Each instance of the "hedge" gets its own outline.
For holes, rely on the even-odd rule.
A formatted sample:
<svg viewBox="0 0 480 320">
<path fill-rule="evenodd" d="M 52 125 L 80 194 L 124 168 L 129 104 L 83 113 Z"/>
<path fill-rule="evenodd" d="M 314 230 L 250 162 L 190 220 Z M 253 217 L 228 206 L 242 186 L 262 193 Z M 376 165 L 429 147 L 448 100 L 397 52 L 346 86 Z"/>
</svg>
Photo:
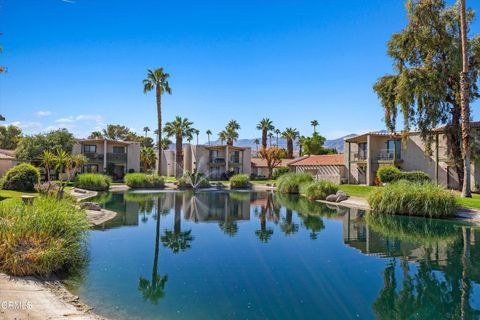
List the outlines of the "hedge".
<svg viewBox="0 0 480 320">
<path fill-rule="evenodd" d="M 1 181 L 1 185 L 2 189 L 10 190 L 25 191 L 33 191 L 35 186 L 40 180 L 40 172 L 37 168 L 30 164 L 26 163 L 22 163 L 14 167 L 7 171 L 5 175 Z"/>
</svg>

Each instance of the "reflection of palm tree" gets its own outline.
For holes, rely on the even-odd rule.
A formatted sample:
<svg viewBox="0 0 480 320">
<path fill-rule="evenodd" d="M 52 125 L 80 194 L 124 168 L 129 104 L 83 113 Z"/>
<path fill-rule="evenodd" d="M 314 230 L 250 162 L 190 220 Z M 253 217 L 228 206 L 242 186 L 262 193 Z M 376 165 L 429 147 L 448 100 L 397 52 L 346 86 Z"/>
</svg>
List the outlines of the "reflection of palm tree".
<svg viewBox="0 0 480 320">
<path fill-rule="evenodd" d="M 219 224 L 220 229 L 227 235 L 231 237 L 233 237 L 238 231 L 238 226 L 236 222 L 234 221 L 220 221 Z"/>
<path fill-rule="evenodd" d="M 310 236 L 311 239 L 314 240 L 318 237 L 317 233 L 325 228 L 323 221 L 320 217 L 311 215 L 307 215 L 305 216 L 301 216 L 303 220 L 303 224 L 305 227 L 311 231 Z"/>
<path fill-rule="evenodd" d="M 282 231 L 286 234 L 284 235 L 291 235 L 297 232 L 298 232 L 299 227 L 298 224 L 293 223 L 292 218 L 293 217 L 292 210 L 290 209 L 286 209 L 286 217 L 282 220 L 281 227 Z"/>
<path fill-rule="evenodd" d="M 266 217 L 267 209 L 266 207 L 262 207 L 259 218 L 260 218 L 260 229 L 255 231 L 255 233 L 261 242 L 266 243 L 268 242 L 273 234 L 273 229 L 269 228 L 266 227 Z"/>
<path fill-rule="evenodd" d="M 140 276 L 139 282 L 138 289 L 142 294 L 144 300 L 148 300 L 154 304 L 157 304 L 159 299 L 163 298 L 165 295 L 165 285 L 168 279 L 168 275 L 166 274 L 161 277 L 158 273 L 159 243 L 160 237 L 160 215 L 159 211 L 161 206 L 160 203 L 160 197 L 158 197 L 157 202 L 157 218 L 156 225 L 155 248 L 154 261 L 152 271 L 152 277 L 150 281 Z"/>
<path fill-rule="evenodd" d="M 195 239 L 191 234 L 191 230 L 181 232 L 181 203 L 179 198 L 175 196 L 175 201 L 174 208 L 175 212 L 174 223 L 174 230 L 165 230 L 165 234 L 161 238 L 163 245 L 167 248 L 171 249 L 173 253 L 177 253 L 181 251 L 185 251 L 191 247 L 191 242 Z"/>
</svg>

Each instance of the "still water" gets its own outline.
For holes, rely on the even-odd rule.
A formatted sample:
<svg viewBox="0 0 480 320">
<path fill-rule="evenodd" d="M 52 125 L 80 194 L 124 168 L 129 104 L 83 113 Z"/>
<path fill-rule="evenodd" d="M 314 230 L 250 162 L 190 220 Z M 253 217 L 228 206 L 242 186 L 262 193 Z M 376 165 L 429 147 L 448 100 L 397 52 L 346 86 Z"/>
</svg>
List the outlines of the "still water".
<svg viewBox="0 0 480 320">
<path fill-rule="evenodd" d="M 100 314 L 115 319 L 419 319 L 475 319 L 480 317 L 480 232 L 470 226 L 451 221 L 398 217 L 373 218 L 361 210 L 335 208 L 296 197 L 287 197 L 272 193 L 230 192 L 214 192 L 116 193 L 104 195 L 96 199 L 105 207 L 119 213 L 115 219 L 89 234 L 89 260 L 82 273 L 67 282 L 71 289 Z"/>
</svg>

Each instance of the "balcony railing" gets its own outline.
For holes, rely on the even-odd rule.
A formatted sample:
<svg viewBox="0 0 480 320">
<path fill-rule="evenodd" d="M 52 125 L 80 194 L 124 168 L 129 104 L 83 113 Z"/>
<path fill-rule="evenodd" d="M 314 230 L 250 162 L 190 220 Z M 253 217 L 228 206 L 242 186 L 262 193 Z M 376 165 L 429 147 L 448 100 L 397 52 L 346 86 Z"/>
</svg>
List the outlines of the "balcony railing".
<svg viewBox="0 0 480 320">
<path fill-rule="evenodd" d="M 225 164 L 225 159 L 223 158 L 210 158 L 210 163 L 215 164 Z"/>
<path fill-rule="evenodd" d="M 90 161 L 99 161 L 99 162 L 103 161 L 104 157 L 104 155 L 99 153 L 84 153 L 84 156 Z"/>
<path fill-rule="evenodd" d="M 126 162 L 127 160 L 127 154 L 125 153 L 107 153 L 107 161 L 110 162 Z"/>
<path fill-rule="evenodd" d="M 362 161 L 367 160 L 367 156 L 366 152 L 362 152 L 358 153 L 354 153 L 353 156 L 353 161 Z"/>
<path fill-rule="evenodd" d="M 401 160 L 401 156 L 399 152 L 398 151 L 396 155 L 395 152 L 393 150 L 389 149 L 383 149 L 379 151 L 376 157 L 377 160 Z"/>
</svg>

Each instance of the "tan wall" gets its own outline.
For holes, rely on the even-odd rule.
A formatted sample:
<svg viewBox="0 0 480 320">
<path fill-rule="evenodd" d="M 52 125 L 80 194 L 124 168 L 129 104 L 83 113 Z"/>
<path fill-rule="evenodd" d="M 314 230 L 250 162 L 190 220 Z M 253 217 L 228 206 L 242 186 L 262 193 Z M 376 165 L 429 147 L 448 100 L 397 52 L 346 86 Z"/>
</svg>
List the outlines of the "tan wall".
<svg viewBox="0 0 480 320">
<path fill-rule="evenodd" d="M 140 149 L 141 151 L 140 143 L 132 143 L 127 146 L 127 166 L 126 170 L 127 172 L 131 169 L 135 171 L 136 172 L 140 172 Z M 109 149 L 111 146 L 113 150 L 113 145 L 108 145 Z"/>
<path fill-rule="evenodd" d="M 3 176 L 7 171 L 19 163 L 15 160 L 7 159 L 0 159 L 0 176 Z"/>
</svg>

